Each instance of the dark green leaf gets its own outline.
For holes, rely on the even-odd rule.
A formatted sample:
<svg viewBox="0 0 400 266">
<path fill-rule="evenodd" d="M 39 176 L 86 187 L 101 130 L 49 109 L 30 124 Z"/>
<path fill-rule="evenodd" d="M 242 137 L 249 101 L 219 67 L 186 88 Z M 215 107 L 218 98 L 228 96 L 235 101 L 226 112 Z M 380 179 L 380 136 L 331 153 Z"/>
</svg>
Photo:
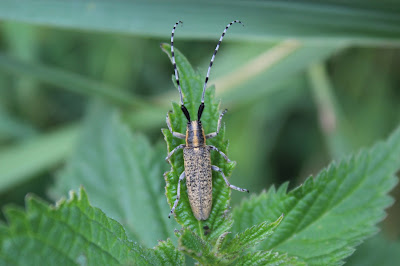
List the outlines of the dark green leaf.
<svg viewBox="0 0 400 266">
<path fill-rule="evenodd" d="M 273 232 L 281 222 L 283 218 L 282 214 L 275 222 L 271 223 L 266 221 L 259 224 L 251 227 L 247 229 L 243 232 L 236 235 L 221 251 L 224 252 L 229 256 L 236 254 L 238 255 L 243 252 L 247 251 L 247 249 L 252 248 L 272 234 Z"/>
<path fill-rule="evenodd" d="M 287 183 L 276 191 L 273 187 L 267 192 L 244 202 L 241 206 L 234 211 L 235 224 L 234 231 L 241 231 L 249 226 L 275 217 L 284 212 L 285 218 L 274 234 L 260 245 L 265 250 L 271 249 L 301 258 L 311 265 L 341 264 L 343 259 L 353 253 L 355 247 L 364 239 L 377 231 L 376 224 L 385 217 L 384 209 L 394 201 L 387 193 L 397 184 L 397 179 L 394 175 L 400 166 L 400 129 L 397 129 L 387 141 L 376 145 L 368 150 L 364 150 L 357 155 L 330 165 L 315 178 L 309 177 L 304 184 L 291 192 L 287 193 Z"/>
<path fill-rule="evenodd" d="M 179 249 L 194 258 L 200 263 L 210 265 L 210 264 L 229 265 L 238 260 L 237 264 L 242 266 L 242 263 L 275 263 L 289 261 L 289 257 L 276 254 L 278 253 L 264 252 L 256 253 L 254 258 L 250 257 L 248 252 L 260 242 L 272 234 L 273 230 L 277 227 L 284 217 L 282 215 L 279 219 L 272 223 L 264 222 L 258 225 L 252 227 L 237 235 L 230 241 L 223 246 L 223 242 L 229 232 L 226 232 L 220 236 L 214 245 L 202 239 L 195 233 L 188 229 L 185 229 L 177 233 L 179 237 Z M 290 261 L 297 261 L 293 258 L 290 258 Z"/>
<path fill-rule="evenodd" d="M 209 243 L 202 239 L 197 234 L 193 232 L 189 229 L 184 229 L 176 234 L 179 236 L 179 249 L 198 261 L 203 264 L 215 264 L 218 262 L 219 258 L 212 254 L 212 247 Z"/>
<path fill-rule="evenodd" d="M 166 240 L 168 241 L 160 241 L 158 245 L 155 248 L 155 254 L 159 259 L 159 261 L 163 262 L 163 265 L 185 265 L 185 260 L 183 254 L 175 248 L 175 247 L 170 239 Z"/>
<path fill-rule="evenodd" d="M 29 196 L 26 201 L 26 211 L 16 208 L 10 207 L 6 209 L 7 225 L 2 224 L 0 228 L 0 263 L 4 265 L 101 265 L 131 264 L 138 265 L 150 264 L 183 265 L 183 257 L 178 255 L 170 242 L 155 249 L 146 249 L 135 243 L 129 241 L 122 226 L 114 220 L 106 216 L 101 210 L 90 205 L 85 191 L 81 188 L 79 197 L 72 191 L 69 200 L 59 202 L 53 207 L 34 197 Z"/>
<path fill-rule="evenodd" d="M 85 30 L 130 33 L 145 36 L 151 36 L 164 37 L 174 23 L 179 19 L 186 22 L 186 29 L 182 36 L 188 38 L 214 38 L 224 26 L 233 19 L 239 19 L 246 23 L 247 31 L 237 31 L 232 37 L 236 39 L 247 40 L 280 40 L 290 38 L 297 38 L 330 44 L 341 42 L 364 44 L 383 44 L 392 43 L 399 44 L 400 26 L 400 9 L 398 3 L 393 1 L 354 0 L 350 2 L 336 1 L 248 1 L 226 1 L 219 3 L 212 1 L 193 2 L 183 1 L 121 1 L 113 2 L 97 0 L 86 2 L 75 0 L 66 1 L 44 0 L 40 1 L 18 0 L 3 0 L 0 7 L 0 20 L 9 20 L 29 23 L 33 24 Z"/>
</svg>

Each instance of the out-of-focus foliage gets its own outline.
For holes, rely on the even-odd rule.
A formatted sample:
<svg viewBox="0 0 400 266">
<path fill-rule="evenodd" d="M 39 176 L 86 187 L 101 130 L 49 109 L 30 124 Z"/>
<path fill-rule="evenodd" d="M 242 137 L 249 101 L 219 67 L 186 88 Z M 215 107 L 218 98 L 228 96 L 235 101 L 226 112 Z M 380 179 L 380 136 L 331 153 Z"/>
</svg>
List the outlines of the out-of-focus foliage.
<svg viewBox="0 0 400 266">
<path fill-rule="evenodd" d="M 181 18 L 185 25 L 176 29 L 175 44 L 204 75 L 216 43 L 225 25 L 233 19 L 241 19 L 246 27 L 232 27 L 227 34 L 215 61 L 209 82 L 216 85 L 216 99 L 221 98 L 221 108 L 229 108 L 226 118 L 226 137 L 230 142 L 230 158 L 237 163 L 230 182 L 247 188 L 253 193 L 290 180 L 290 187 L 302 183 L 309 174 L 315 174 L 332 159 L 339 159 L 345 154 L 384 138 L 398 125 L 400 116 L 400 79 L 398 73 L 400 66 L 400 5 L 391 1 L 354 1 L 350 4 L 339 1 L 298 1 L 294 2 L 256 1 L 196 4 L 185 1 L 169 3 L 154 1 L 145 4 L 134 1 L 119 1 L 113 4 L 102 1 L 26 1 L 3 0 L 0 4 L 0 204 L 12 202 L 22 205 L 25 194 L 33 192 L 47 198 L 45 191 L 54 181 L 70 154 L 77 154 L 76 137 L 88 121 L 80 121 L 92 98 L 103 98 L 122 113 L 121 121 L 135 132 L 148 135 L 154 143 L 162 139 L 160 128 L 165 127 L 165 114 L 170 108 L 170 101 L 178 102 L 179 96 L 171 81 L 172 66 L 159 47 L 159 42 L 168 42 L 173 24 Z M 400 233 L 398 226 L 391 226 L 400 222 L 400 207 L 394 204 L 382 226 L 384 233 L 397 241 Z M 238 204 L 243 195 L 233 192 L 232 205 Z M 373 246 L 366 244 L 360 253 L 369 254 Z M 395 255 L 399 247 L 396 242 L 390 248 Z M 161 175 L 155 188 L 165 185 Z M 97 124 L 106 123 L 107 119 L 99 116 Z M 357 257 L 349 262 L 357 264 Z M 395 188 L 394 197 L 399 194 Z"/>
<path fill-rule="evenodd" d="M 153 263 L 159 265 L 183 265 L 184 256 L 175 249 L 170 240 L 161 242 L 153 249 L 141 247 L 138 243 L 132 242 L 127 236 L 124 229 L 119 223 L 105 215 L 101 210 L 90 205 L 86 192 L 81 188 L 78 195 L 72 191 L 69 199 L 60 201 L 55 207 L 50 207 L 44 202 L 30 195 L 26 201 L 26 213 L 19 208 L 7 207 L 5 211 L 8 222 L 8 226 L 1 225 L 0 229 L 1 257 L 0 262 L 4 265 L 46 265 L 59 264 L 63 265 L 80 264 L 89 265 L 110 264 L 131 265 L 129 264 L 142 265 Z"/>
</svg>

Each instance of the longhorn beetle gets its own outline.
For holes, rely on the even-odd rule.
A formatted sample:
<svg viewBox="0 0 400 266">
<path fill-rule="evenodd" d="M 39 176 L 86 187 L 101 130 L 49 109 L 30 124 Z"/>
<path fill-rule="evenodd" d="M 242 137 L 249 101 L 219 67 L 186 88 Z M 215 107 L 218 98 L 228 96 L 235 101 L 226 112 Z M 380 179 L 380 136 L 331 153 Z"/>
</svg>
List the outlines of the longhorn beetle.
<svg viewBox="0 0 400 266">
<path fill-rule="evenodd" d="M 243 189 L 230 184 L 220 168 L 211 164 L 211 156 L 210 151 L 214 150 L 220 153 L 227 162 L 232 162 L 225 154 L 216 147 L 211 145 L 206 145 L 206 140 L 218 136 L 221 125 L 221 120 L 226 111 L 226 109 L 220 114 L 218 122 L 217 131 L 206 135 L 202 127 L 201 118 L 205 106 L 204 102 L 205 92 L 211 68 L 220 45 L 227 30 L 234 23 L 242 23 L 238 20 L 234 20 L 226 26 L 213 53 L 204 83 L 201 101 L 197 115 L 197 120 L 192 121 L 189 113 L 183 102 L 183 98 L 179 80 L 179 76 L 175 60 L 173 44 L 174 33 L 176 28 L 181 21 L 179 21 L 174 25 L 171 36 L 171 55 L 176 81 L 180 96 L 181 109 L 188 121 L 186 131 L 186 135 L 172 131 L 169 115 L 167 114 L 166 122 L 169 130 L 173 136 L 181 139 L 185 139 L 186 143 L 176 146 L 166 157 L 167 162 L 173 154 L 179 149 L 183 149 L 184 165 L 184 172 L 180 175 L 177 188 L 177 195 L 173 206 L 170 212 L 169 217 L 173 214 L 180 198 L 180 184 L 186 176 L 186 183 L 189 200 L 192 211 L 197 220 L 207 220 L 210 214 L 212 206 L 212 170 L 219 172 L 222 176 L 229 187 L 242 192 L 250 192 L 246 189 Z"/>
</svg>

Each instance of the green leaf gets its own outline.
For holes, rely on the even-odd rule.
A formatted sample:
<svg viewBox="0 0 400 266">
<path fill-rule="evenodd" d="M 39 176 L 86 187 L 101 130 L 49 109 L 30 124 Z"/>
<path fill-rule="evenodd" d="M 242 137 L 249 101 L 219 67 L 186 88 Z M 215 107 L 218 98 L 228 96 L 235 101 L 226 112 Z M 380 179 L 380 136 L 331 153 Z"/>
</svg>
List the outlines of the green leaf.
<svg viewBox="0 0 400 266">
<path fill-rule="evenodd" d="M 120 114 L 115 110 L 103 104 L 92 105 L 77 147 L 73 155 L 68 161 L 65 168 L 58 177 L 56 184 L 52 191 L 53 198 L 58 198 L 71 189 L 77 189 L 80 185 L 84 186 L 91 198 L 94 205 L 101 208 L 109 215 L 124 225 L 130 238 L 148 247 L 156 245 L 157 241 L 174 235 L 173 231 L 177 224 L 172 220 L 168 219 L 168 207 L 164 195 L 164 188 L 163 173 L 168 167 L 164 160 L 165 154 L 165 145 L 152 147 L 147 139 L 143 135 L 131 133 L 130 129 L 121 121 Z"/>
<path fill-rule="evenodd" d="M 257 253 L 255 258 L 249 257 L 248 252 L 260 242 L 272 234 L 273 230 L 277 227 L 284 217 L 280 216 L 274 223 L 263 222 L 258 225 L 249 228 L 243 232 L 238 234 L 221 248 L 224 240 L 229 232 L 226 232 L 219 237 L 215 245 L 200 238 L 199 235 L 187 228 L 182 230 L 177 233 L 179 237 L 179 249 L 195 259 L 201 264 L 210 265 L 216 264 L 221 265 L 229 265 L 235 262 L 237 265 L 241 265 L 246 262 L 251 263 L 254 258 L 253 263 L 273 263 L 284 262 L 285 260 L 298 261 L 294 258 L 288 258 L 287 256 L 269 252 L 263 252 Z M 240 263 L 234 261 L 238 260 Z"/>
<path fill-rule="evenodd" d="M 236 235 L 221 251 L 224 252 L 231 256 L 236 254 L 238 255 L 246 250 L 255 246 L 259 243 L 264 240 L 273 233 L 273 232 L 281 222 L 283 218 L 282 214 L 275 222 L 271 223 L 265 221 L 246 229 L 245 231 Z"/>
<path fill-rule="evenodd" d="M 400 9 L 398 4 L 392 1 L 354 0 L 348 3 L 340 0 L 322 1 L 311 1 L 307 0 L 293 1 L 225 1 L 221 3 L 210 1 L 195 2 L 191 1 L 170 1 L 166 2 L 161 0 L 144 1 L 121 1 L 113 2 L 97 0 L 86 2 L 75 0 L 66 1 L 44 0 L 39 2 L 27 0 L 2 0 L 0 8 L 0 20 L 6 20 L 24 22 L 32 24 L 93 31 L 102 31 L 134 34 L 143 36 L 162 37 L 178 19 L 185 21 L 187 25 L 186 29 L 182 36 L 187 38 L 212 39 L 220 32 L 221 28 L 233 19 L 241 19 L 249 30 L 236 32 L 231 38 L 246 40 L 281 40 L 289 38 L 294 38 L 328 44 L 343 42 L 362 44 L 386 44 L 390 43 L 399 44 L 400 26 Z M 208 19 L 203 19 L 206 13 Z"/>
<path fill-rule="evenodd" d="M 229 212 L 230 189 L 225 182 L 219 173 L 213 172 L 213 204 L 210 216 L 206 221 L 198 221 L 193 214 L 188 199 L 186 188 L 184 184 L 181 187 L 181 197 L 178 205 L 175 211 L 176 220 L 183 226 L 191 230 L 204 238 L 214 239 L 229 229 L 232 223 L 231 216 Z M 204 83 L 204 77 L 195 72 L 185 57 L 175 48 L 176 63 L 178 68 L 184 103 L 192 117 L 195 117 L 201 101 L 202 87 Z M 171 170 L 165 174 L 166 186 L 166 193 L 169 205 L 172 209 L 177 193 L 177 188 L 179 177 L 184 170 L 183 154 L 182 149 L 173 155 L 171 159 Z M 202 118 L 202 124 L 206 134 L 212 132 L 216 131 L 218 119 L 220 114 L 218 102 L 214 98 L 214 87 L 206 89 L 205 102 L 205 107 Z M 173 111 L 168 114 L 170 118 L 173 131 L 182 133 L 186 132 L 187 121 L 178 104 L 174 102 L 172 106 Z M 235 165 L 235 162 L 227 163 L 223 157 L 217 152 L 211 152 L 211 163 L 217 166 L 224 171 L 226 177 L 229 177 Z M 207 141 L 207 144 L 215 146 L 227 155 L 228 142 L 224 140 L 225 130 L 224 126 L 222 126 L 218 136 Z M 184 143 L 184 140 L 173 137 L 168 129 L 163 129 L 162 131 L 166 140 L 169 152 L 177 146 Z M 167 44 L 162 44 L 162 48 L 170 57 L 170 46 Z M 205 237 L 204 226 L 208 227 L 210 232 Z"/>
<path fill-rule="evenodd" d="M 218 262 L 219 258 L 212 254 L 212 248 L 211 244 L 200 238 L 199 235 L 190 230 L 186 228 L 179 232 L 177 232 L 177 236 L 179 236 L 179 249 L 198 261 L 198 262 L 206 265 L 209 264 L 215 264 Z"/>
<path fill-rule="evenodd" d="M 387 141 L 376 145 L 370 149 L 361 151 L 358 155 L 352 156 L 337 163 L 333 163 L 326 169 L 320 172 L 315 179 L 311 177 L 301 186 L 287 193 L 287 184 L 282 185 L 277 191 L 273 188 L 266 192 L 243 202 L 241 206 L 234 210 L 235 223 L 233 229 L 237 232 L 259 222 L 272 219 L 284 212 L 285 218 L 274 234 L 260 245 L 265 250 L 273 250 L 301 258 L 311 265 L 341 264 L 343 259 L 353 253 L 355 247 L 364 239 L 370 236 L 377 231 L 376 224 L 385 217 L 384 209 L 394 202 L 387 194 L 396 184 L 398 179 L 394 175 L 400 167 L 400 129 L 397 129 Z"/>
<path fill-rule="evenodd" d="M 296 258 L 290 257 L 286 254 L 282 255 L 276 252 L 266 251 L 256 251 L 258 252 L 249 253 L 245 255 L 240 257 L 235 263 L 237 265 L 244 265 L 242 266 L 248 265 L 250 266 L 261 265 L 306 265 L 305 263 L 297 260 Z"/>
<path fill-rule="evenodd" d="M 170 239 L 166 240 L 168 241 L 160 241 L 158 245 L 155 248 L 155 255 L 158 257 L 159 261 L 163 263 L 163 265 L 185 265 L 185 260 L 183 255 L 182 252 L 178 251 L 175 247 Z"/>
<path fill-rule="evenodd" d="M 2 224 L 0 228 L 0 242 L 1 246 L 0 257 L 0 264 L 17 265 L 54 265 L 59 264 L 66 265 L 79 264 L 84 265 L 149 264 L 149 263 L 170 265 L 183 264 L 183 256 L 179 256 L 169 241 L 155 249 L 146 249 L 135 243 L 129 241 L 122 226 L 114 220 L 106 216 L 101 210 L 90 205 L 85 191 L 81 188 L 79 198 L 75 193 L 71 192 L 69 201 L 59 201 L 55 207 L 49 206 L 44 202 L 32 196 L 28 196 L 26 202 L 26 211 L 16 208 L 8 207 L 5 212 L 9 225 Z"/>
</svg>

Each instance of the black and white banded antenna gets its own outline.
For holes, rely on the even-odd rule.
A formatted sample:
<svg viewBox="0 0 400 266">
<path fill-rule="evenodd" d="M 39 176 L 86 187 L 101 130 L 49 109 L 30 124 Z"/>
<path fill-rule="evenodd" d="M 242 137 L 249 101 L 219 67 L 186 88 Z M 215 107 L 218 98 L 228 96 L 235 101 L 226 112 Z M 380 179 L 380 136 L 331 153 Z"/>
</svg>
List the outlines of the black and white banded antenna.
<svg viewBox="0 0 400 266">
<path fill-rule="evenodd" d="M 172 30 L 171 37 L 171 53 L 172 61 L 174 69 L 175 76 L 178 87 L 178 89 L 180 96 L 180 100 L 181 108 L 187 119 L 190 123 L 190 116 L 188 111 L 184 105 L 182 92 L 179 80 L 179 76 L 177 66 L 175 61 L 174 48 L 173 43 L 175 30 L 176 28 L 180 23 L 183 24 L 183 22 L 181 21 L 177 21 L 179 22 L 176 22 Z"/>
<path fill-rule="evenodd" d="M 202 94 L 201 105 L 199 106 L 198 115 L 198 120 L 200 120 L 204 107 L 204 101 L 207 84 L 209 78 L 210 72 L 212 66 L 216 55 L 219 49 L 221 43 L 228 29 L 231 25 L 235 23 L 239 23 L 243 25 L 244 27 L 244 25 L 241 21 L 237 20 L 233 20 L 235 21 L 230 22 L 225 28 L 218 42 L 211 59 L 206 76 Z"/>
</svg>

